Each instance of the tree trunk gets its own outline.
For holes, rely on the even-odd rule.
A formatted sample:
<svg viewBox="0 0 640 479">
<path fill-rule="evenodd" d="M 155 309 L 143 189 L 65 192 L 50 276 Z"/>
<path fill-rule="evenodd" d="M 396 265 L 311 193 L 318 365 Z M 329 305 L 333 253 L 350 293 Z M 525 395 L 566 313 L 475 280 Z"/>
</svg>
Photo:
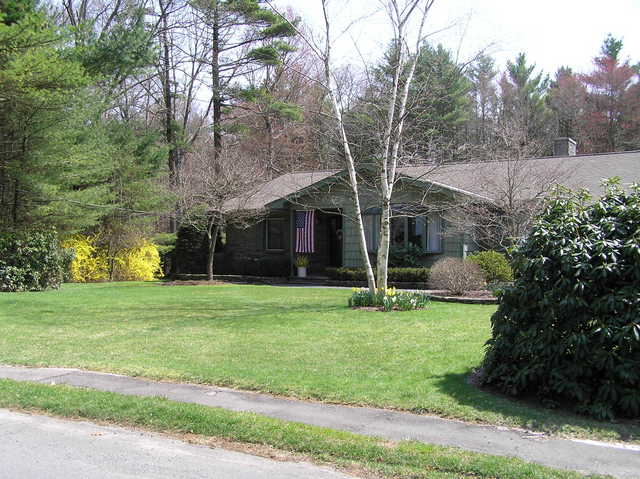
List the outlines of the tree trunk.
<svg viewBox="0 0 640 479">
<path fill-rule="evenodd" d="M 14 182 L 14 192 L 12 212 L 12 219 L 13 227 L 16 228 L 18 223 L 18 212 L 20 200 L 20 184 L 17 178 Z"/>
<path fill-rule="evenodd" d="M 214 258 L 218 235 L 220 226 L 217 224 L 214 225 L 214 219 L 212 218 L 209 223 L 207 230 L 208 245 L 207 272 L 208 280 L 211 281 L 213 280 L 214 270 Z"/>
<path fill-rule="evenodd" d="M 332 104 L 335 117 L 337 122 L 342 144 L 346 159 L 349 183 L 351 189 L 355 220 L 358 232 L 359 244 L 360 250 L 366 273 L 369 290 L 373 294 L 377 291 L 376 282 L 368 252 L 366 241 L 366 237 L 359 196 L 357 174 L 356 175 L 355 165 L 348 141 L 339 105 L 333 91 L 329 90 L 329 94 Z"/>
<path fill-rule="evenodd" d="M 378 288 L 383 291 L 387 289 L 388 267 L 390 239 L 391 202 L 389 198 L 384 198 L 382 204 L 380 232 L 380 242 L 378 246 L 377 263 L 377 274 Z"/>
<path fill-rule="evenodd" d="M 222 88 L 220 74 L 220 41 L 219 8 L 217 2 L 213 10 L 212 35 L 212 41 L 211 78 L 212 98 L 213 130 L 214 148 L 213 155 L 214 167 L 217 167 L 220 154 L 222 147 L 222 105 L 223 107 Z"/>
<path fill-rule="evenodd" d="M 176 136 L 175 105 L 173 92 L 171 86 L 171 72 L 170 47 L 167 35 L 168 26 L 167 17 L 168 4 L 163 0 L 159 0 L 162 29 L 160 35 L 160 39 L 162 51 L 162 63 L 160 67 L 160 77 L 162 85 L 164 104 L 164 128 L 165 140 L 170 149 L 168 155 L 168 164 L 170 185 L 174 190 L 178 187 L 182 153 L 177 145 Z M 169 221 L 169 228 L 171 233 L 176 233 L 178 229 L 178 207 L 177 204 Z"/>
</svg>

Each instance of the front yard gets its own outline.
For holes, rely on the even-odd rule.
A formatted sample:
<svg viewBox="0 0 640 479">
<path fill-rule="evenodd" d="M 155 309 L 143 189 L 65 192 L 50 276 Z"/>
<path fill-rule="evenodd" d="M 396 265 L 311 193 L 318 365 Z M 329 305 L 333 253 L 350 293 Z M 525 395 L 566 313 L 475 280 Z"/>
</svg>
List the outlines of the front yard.
<svg viewBox="0 0 640 479">
<path fill-rule="evenodd" d="M 60 292 L 0 294 L 0 363 L 26 365 L 75 367 L 156 378 L 216 384 L 326 401 L 404 409 L 473 421 L 523 427 L 584 437 L 639 440 L 640 426 L 636 423 L 603 423 L 531 406 L 481 391 L 467 383 L 468 375 L 482 360 L 484 342 L 489 336 L 489 320 L 495 306 L 433 303 L 427 311 L 386 313 L 349 310 L 346 306 L 349 290 L 232 285 L 212 286 L 166 286 L 154 283 L 114 283 L 87 285 L 65 285 Z"/>
</svg>

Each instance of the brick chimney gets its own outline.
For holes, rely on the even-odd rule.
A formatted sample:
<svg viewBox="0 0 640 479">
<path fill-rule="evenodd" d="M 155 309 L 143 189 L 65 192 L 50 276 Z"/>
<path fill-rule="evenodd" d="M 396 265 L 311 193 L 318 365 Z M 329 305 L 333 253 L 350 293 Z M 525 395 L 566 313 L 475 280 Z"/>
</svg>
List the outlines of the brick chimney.
<svg viewBox="0 0 640 479">
<path fill-rule="evenodd" d="M 566 137 L 561 137 L 554 140 L 553 151 L 553 156 L 575 156 L 577 151 L 577 143 L 572 138 Z"/>
</svg>

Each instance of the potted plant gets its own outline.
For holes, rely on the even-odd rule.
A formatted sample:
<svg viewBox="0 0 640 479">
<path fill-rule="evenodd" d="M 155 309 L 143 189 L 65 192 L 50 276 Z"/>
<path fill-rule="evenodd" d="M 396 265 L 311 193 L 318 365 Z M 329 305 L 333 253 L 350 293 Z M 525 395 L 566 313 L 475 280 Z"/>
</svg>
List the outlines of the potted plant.
<svg viewBox="0 0 640 479">
<path fill-rule="evenodd" d="M 303 255 L 298 255 L 295 260 L 295 264 L 297 268 L 297 276 L 303 278 L 307 276 L 307 268 L 309 264 L 309 259 L 307 256 Z"/>
</svg>

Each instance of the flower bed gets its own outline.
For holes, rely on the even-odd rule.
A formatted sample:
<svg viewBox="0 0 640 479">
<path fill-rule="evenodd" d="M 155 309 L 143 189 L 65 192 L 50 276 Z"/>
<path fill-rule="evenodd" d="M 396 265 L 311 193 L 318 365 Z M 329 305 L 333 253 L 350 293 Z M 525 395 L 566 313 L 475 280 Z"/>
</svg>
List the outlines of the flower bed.
<svg viewBox="0 0 640 479">
<path fill-rule="evenodd" d="M 398 291 L 394 288 L 388 288 L 385 290 L 380 290 L 373 294 L 366 288 L 353 288 L 352 295 L 349 301 L 349 306 L 353 308 L 374 308 L 384 311 L 393 311 L 391 310 L 406 311 L 422 309 L 427 307 L 430 301 L 428 296 L 422 293 L 403 291 Z"/>
</svg>

